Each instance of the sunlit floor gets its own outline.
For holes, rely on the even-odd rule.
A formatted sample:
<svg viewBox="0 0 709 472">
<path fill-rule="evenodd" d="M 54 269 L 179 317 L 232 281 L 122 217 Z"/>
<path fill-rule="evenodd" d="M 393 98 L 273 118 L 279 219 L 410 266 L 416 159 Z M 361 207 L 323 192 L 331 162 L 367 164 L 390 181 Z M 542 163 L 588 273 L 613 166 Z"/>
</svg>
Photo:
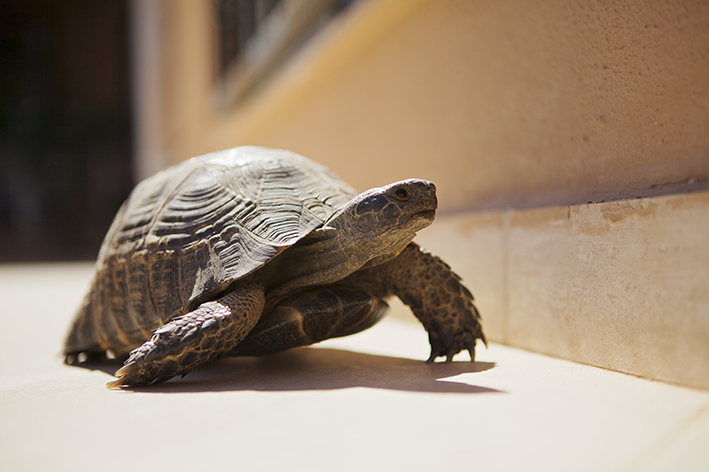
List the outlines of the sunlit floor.
<svg viewBox="0 0 709 472">
<path fill-rule="evenodd" d="M 709 392 L 676 387 L 492 344 L 488 350 L 479 345 L 478 361 L 471 364 L 463 354 L 452 364 L 425 365 L 428 349 L 425 331 L 413 323 L 388 319 L 364 333 L 261 359 L 225 359 L 157 387 L 112 392 L 104 387 L 116 365 L 82 368 L 65 366 L 58 355 L 66 328 L 90 277 L 90 264 L 4 266 L 0 270 L 2 340 L 0 347 L 0 471 L 167 470 L 283 470 L 334 471 L 535 470 L 554 471 L 709 470 Z"/>
</svg>

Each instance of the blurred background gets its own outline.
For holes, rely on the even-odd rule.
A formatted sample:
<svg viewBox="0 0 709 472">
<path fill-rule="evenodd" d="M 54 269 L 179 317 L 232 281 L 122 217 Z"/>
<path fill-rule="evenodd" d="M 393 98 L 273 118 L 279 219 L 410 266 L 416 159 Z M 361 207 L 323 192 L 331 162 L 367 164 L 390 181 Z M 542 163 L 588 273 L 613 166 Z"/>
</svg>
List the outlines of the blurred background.
<svg viewBox="0 0 709 472">
<path fill-rule="evenodd" d="M 113 215 L 133 184 L 132 168 L 133 144 L 131 124 L 130 73 L 127 2 L 6 0 L 0 3 L 0 196 L 0 261 L 76 259 L 93 259 Z"/>
<path fill-rule="evenodd" d="M 136 72 L 136 57 L 141 56 L 146 34 L 137 28 L 159 29 L 161 23 L 170 19 L 156 17 L 175 8 L 167 2 L 114 0 L 98 2 L 86 0 L 8 0 L 0 3 L 0 231 L 0 261 L 79 260 L 93 259 L 114 214 L 133 186 L 144 175 L 139 171 L 147 166 L 152 172 L 163 165 L 158 156 L 153 158 L 158 164 L 138 166 L 136 162 L 136 88 L 130 83 Z M 281 1 L 277 0 L 210 0 L 203 3 L 214 15 L 208 25 L 213 31 L 212 55 L 215 81 L 236 61 L 260 24 Z M 276 53 L 251 81 L 257 81 L 315 30 L 319 23 L 343 10 L 351 1 L 312 1 L 308 9 L 316 8 L 295 33 L 290 33 Z M 145 24 L 145 20 L 155 20 L 157 24 Z"/>
</svg>

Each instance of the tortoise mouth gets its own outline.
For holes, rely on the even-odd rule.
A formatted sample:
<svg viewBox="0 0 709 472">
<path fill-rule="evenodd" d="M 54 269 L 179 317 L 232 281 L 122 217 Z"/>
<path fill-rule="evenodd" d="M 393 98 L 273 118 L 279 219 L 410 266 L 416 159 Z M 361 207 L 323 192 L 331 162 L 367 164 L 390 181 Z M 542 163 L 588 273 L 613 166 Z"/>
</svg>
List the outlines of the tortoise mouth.
<svg viewBox="0 0 709 472">
<path fill-rule="evenodd" d="M 420 229 L 429 225 L 434 221 L 436 210 L 425 210 L 416 213 L 411 216 L 409 222 Z"/>
<path fill-rule="evenodd" d="M 414 218 L 428 219 L 433 220 L 435 217 L 436 210 L 424 210 L 413 215 Z"/>
</svg>

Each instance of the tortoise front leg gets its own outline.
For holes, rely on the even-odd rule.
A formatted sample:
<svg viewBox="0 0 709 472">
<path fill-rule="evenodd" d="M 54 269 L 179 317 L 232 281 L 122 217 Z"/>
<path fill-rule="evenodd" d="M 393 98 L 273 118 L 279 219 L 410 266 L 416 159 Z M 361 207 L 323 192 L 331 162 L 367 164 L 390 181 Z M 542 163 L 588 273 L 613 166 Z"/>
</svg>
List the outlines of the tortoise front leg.
<svg viewBox="0 0 709 472">
<path fill-rule="evenodd" d="M 215 300 L 201 304 L 194 310 L 184 315 L 177 317 L 154 331 L 152 338 L 138 348 L 132 351 L 124 366 L 115 373 L 117 379 L 107 384 L 108 388 L 153 384 L 165 381 L 177 375 L 185 375 L 199 365 L 219 358 L 243 340 L 256 324 L 262 314 L 265 302 L 264 290 L 260 286 L 252 285 L 239 288 Z"/>
<path fill-rule="evenodd" d="M 450 362 L 453 356 L 466 348 L 474 361 L 476 340 L 480 339 L 487 345 L 480 322 L 481 318 L 473 302 L 474 298 L 468 289 L 462 284 L 459 276 L 452 271 L 448 265 L 436 256 L 424 250 L 414 243 L 410 243 L 396 258 L 386 264 L 385 277 L 390 288 L 404 303 L 410 307 L 414 314 L 421 322 L 428 333 L 431 347 L 431 354 L 427 362 L 433 362 L 437 357 L 446 356 L 446 362 Z"/>
<path fill-rule="evenodd" d="M 263 316 L 259 322 L 243 341 L 236 346 L 229 354 L 235 356 L 260 356 L 274 353 L 297 347 L 310 345 L 330 338 L 350 335 L 367 329 L 379 321 L 386 313 L 388 306 L 381 298 L 375 297 L 366 291 L 339 285 L 334 285 L 304 291 L 286 299 Z"/>
</svg>

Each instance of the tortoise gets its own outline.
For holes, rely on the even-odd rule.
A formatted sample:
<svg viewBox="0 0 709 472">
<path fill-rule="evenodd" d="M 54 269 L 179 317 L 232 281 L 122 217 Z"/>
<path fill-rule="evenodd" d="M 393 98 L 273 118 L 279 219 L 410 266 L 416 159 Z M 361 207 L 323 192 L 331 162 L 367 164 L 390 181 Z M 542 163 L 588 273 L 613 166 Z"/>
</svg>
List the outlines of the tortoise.
<svg viewBox="0 0 709 472">
<path fill-rule="evenodd" d="M 412 241 L 417 232 L 433 223 L 437 206 L 435 186 L 430 180 L 408 179 L 359 194 L 327 168 L 293 152 L 253 146 L 244 146 L 200 156 L 163 170 L 138 184 L 119 210 L 101 246 L 90 288 L 74 319 L 63 350 L 68 365 L 91 358 L 128 357 L 108 388 L 129 387 L 158 383 L 189 372 L 201 364 L 226 356 L 261 356 L 363 331 L 378 322 L 388 310 L 387 299 L 395 295 L 408 305 L 428 332 L 431 351 L 428 363 L 444 355 L 449 363 L 455 354 L 466 348 L 474 361 L 477 338 L 486 343 L 472 294 L 447 264 Z"/>
</svg>

